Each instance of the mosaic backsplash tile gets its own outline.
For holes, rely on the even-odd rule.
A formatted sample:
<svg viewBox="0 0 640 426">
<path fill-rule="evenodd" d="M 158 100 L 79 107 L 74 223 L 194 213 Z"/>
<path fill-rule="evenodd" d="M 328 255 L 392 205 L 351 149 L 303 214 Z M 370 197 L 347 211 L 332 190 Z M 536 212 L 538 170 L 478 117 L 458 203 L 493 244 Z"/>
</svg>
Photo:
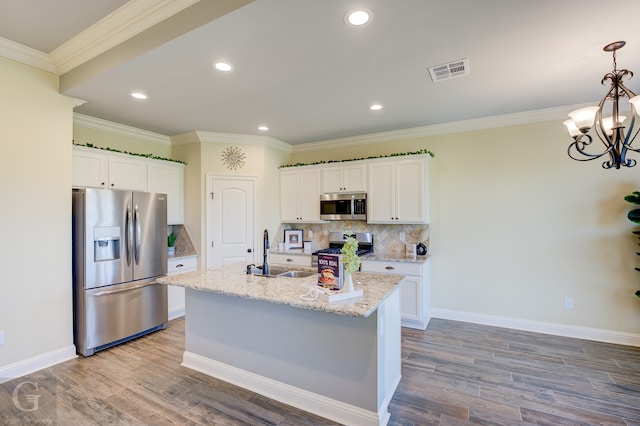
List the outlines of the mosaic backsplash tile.
<svg viewBox="0 0 640 426">
<path fill-rule="evenodd" d="M 336 221 L 322 224 L 280 224 L 277 234 L 277 238 L 276 242 L 284 242 L 284 229 L 299 229 L 303 230 L 303 237 L 305 241 L 312 241 L 313 251 L 329 246 L 329 232 L 373 232 L 374 250 L 376 254 L 394 256 L 403 255 L 405 251 L 405 243 L 410 243 L 417 244 L 422 242 L 429 248 L 429 225 L 412 225 L 370 224 L 360 221 Z M 399 233 L 405 232 L 405 241 L 400 241 Z M 313 237 L 309 237 L 309 231 L 313 231 Z"/>
</svg>

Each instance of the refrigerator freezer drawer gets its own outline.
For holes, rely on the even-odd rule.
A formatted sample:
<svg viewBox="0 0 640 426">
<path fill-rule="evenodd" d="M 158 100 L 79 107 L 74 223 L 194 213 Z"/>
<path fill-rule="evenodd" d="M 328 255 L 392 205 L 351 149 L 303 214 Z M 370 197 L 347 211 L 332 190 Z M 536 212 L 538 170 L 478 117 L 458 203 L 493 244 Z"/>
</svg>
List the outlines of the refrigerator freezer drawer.
<svg viewBox="0 0 640 426">
<path fill-rule="evenodd" d="M 75 296 L 79 298 L 76 303 L 84 305 L 85 309 L 77 309 L 75 314 L 81 316 L 76 319 L 76 339 L 77 351 L 85 356 L 90 356 L 97 350 L 136 336 L 146 331 L 158 328 L 163 328 L 168 319 L 167 300 L 167 290 L 165 285 L 157 284 L 153 281 L 147 281 L 104 287 L 82 291 Z"/>
</svg>

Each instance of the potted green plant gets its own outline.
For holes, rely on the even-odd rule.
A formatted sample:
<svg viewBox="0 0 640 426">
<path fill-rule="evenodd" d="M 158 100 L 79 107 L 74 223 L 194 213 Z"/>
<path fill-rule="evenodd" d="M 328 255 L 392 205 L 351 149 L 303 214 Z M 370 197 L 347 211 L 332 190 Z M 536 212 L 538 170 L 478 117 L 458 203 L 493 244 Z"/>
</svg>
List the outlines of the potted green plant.
<svg viewBox="0 0 640 426">
<path fill-rule="evenodd" d="M 361 258 L 357 255 L 358 241 L 353 237 L 348 237 L 345 242 L 341 250 L 343 264 L 345 272 L 344 275 L 344 279 L 343 292 L 353 292 L 354 290 L 352 277 L 352 273 L 358 271 L 361 263 Z"/>
<path fill-rule="evenodd" d="M 172 231 L 168 236 L 168 255 L 175 255 L 175 248 L 176 236 Z"/>
<path fill-rule="evenodd" d="M 640 208 L 638 209 L 634 209 L 630 211 L 627 216 L 630 221 L 636 224 L 640 225 Z M 638 205 L 640 204 L 640 191 L 634 191 L 633 193 L 626 196 L 624 198 L 627 202 Z M 637 230 L 632 232 L 640 237 L 640 231 Z M 640 290 L 635 292 L 635 295 L 640 298 Z M 640 272 L 640 268 L 636 267 L 635 270 Z M 635 253 L 640 256 L 640 252 Z"/>
</svg>

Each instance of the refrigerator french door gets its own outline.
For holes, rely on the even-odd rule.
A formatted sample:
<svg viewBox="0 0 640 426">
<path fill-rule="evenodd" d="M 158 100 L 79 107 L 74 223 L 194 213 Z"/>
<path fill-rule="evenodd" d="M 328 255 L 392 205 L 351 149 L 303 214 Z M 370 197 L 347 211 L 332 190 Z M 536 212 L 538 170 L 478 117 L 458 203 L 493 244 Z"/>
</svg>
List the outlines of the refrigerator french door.
<svg viewBox="0 0 640 426">
<path fill-rule="evenodd" d="M 93 355 L 97 351 L 165 327 L 168 320 L 166 286 L 155 283 L 155 279 L 167 273 L 167 213 L 166 194 L 84 188 L 72 190 L 73 230 L 73 260 L 74 340 L 77 352 L 85 356 Z"/>
</svg>

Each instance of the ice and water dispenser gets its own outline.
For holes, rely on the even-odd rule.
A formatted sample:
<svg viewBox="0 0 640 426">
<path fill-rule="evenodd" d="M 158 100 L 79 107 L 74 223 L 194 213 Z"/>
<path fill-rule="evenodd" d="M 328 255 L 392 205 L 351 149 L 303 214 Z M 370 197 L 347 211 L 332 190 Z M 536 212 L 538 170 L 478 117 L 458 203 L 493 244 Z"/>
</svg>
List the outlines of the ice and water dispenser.
<svg viewBox="0 0 640 426">
<path fill-rule="evenodd" d="M 120 260 L 121 235 L 121 229 L 117 226 L 102 226 L 102 227 L 93 227 L 94 257 L 94 262 Z"/>
</svg>

